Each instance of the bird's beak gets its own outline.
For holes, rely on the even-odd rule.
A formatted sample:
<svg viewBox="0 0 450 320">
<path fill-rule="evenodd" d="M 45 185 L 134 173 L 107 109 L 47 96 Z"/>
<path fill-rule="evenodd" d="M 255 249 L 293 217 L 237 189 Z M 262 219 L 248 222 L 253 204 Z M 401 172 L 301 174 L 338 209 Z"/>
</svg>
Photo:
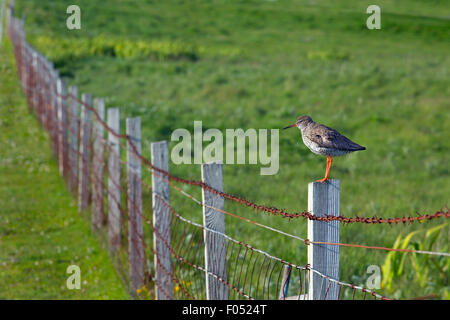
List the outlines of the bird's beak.
<svg viewBox="0 0 450 320">
<path fill-rule="evenodd" d="M 296 125 L 295 123 L 293 124 L 288 126 L 282 129 L 287 129 L 293 127 L 297 126 Z"/>
</svg>

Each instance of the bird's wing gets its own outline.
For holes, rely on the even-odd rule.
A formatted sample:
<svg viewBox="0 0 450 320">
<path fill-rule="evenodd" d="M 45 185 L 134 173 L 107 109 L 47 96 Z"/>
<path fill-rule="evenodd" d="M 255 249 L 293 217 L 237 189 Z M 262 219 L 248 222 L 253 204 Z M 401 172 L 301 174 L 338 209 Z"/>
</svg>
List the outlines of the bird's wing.
<svg viewBox="0 0 450 320">
<path fill-rule="evenodd" d="M 314 126 L 315 126 L 314 130 L 310 130 L 309 132 L 308 138 L 322 147 L 326 148 L 330 148 L 342 150 L 347 150 L 352 151 L 365 149 L 365 148 L 355 143 L 335 130 L 326 126 L 321 124 L 315 123 Z"/>
</svg>

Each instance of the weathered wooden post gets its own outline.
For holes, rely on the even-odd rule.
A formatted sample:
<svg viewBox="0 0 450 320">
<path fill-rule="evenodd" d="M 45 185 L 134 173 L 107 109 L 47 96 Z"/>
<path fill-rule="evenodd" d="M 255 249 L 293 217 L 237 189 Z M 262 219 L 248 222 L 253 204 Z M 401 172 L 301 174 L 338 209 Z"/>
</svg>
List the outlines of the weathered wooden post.
<svg viewBox="0 0 450 320">
<path fill-rule="evenodd" d="M 76 99 L 78 96 L 78 90 L 76 86 L 69 87 L 70 103 L 70 114 L 69 118 L 70 126 L 70 146 L 69 150 L 70 170 L 70 189 L 72 193 L 76 193 L 77 188 L 78 184 L 78 156 L 79 146 L 78 142 L 79 138 L 79 124 L 78 120 L 79 116 L 79 111 L 78 102 Z"/>
<path fill-rule="evenodd" d="M 39 53 L 38 74 L 39 72 L 38 81 L 38 86 L 39 90 L 38 97 L 38 104 L 41 105 L 46 115 L 46 123 L 45 125 L 50 136 L 52 138 L 53 123 L 52 102 L 53 88 L 52 67 L 52 63 L 47 60 L 43 60 L 41 55 Z"/>
<path fill-rule="evenodd" d="M 340 186 L 340 180 L 328 180 L 324 183 L 316 182 L 309 183 L 308 188 L 308 211 L 318 217 L 327 215 L 334 216 L 339 216 Z M 308 263 L 311 268 L 332 279 L 339 280 L 339 246 L 333 245 L 311 244 L 308 247 Z M 308 239 L 313 242 L 315 241 L 335 243 L 339 243 L 339 221 L 325 222 L 327 221 L 308 220 Z M 311 300 L 334 300 L 338 299 L 338 285 L 334 282 L 332 282 L 311 270 L 308 297 Z"/>
<path fill-rule="evenodd" d="M 120 142 L 119 138 L 111 132 L 108 132 L 108 143 L 109 147 L 108 160 L 108 232 L 110 247 L 110 253 L 114 256 L 121 244 L 121 224 L 122 222 L 120 208 L 121 195 L 120 184 Z M 118 135 L 120 134 L 120 119 L 119 108 L 110 108 L 107 112 L 107 123 L 109 128 Z"/>
<path fill-rule="evenodd" d="M 166 180 L 161 179 L 160 177 L 166 178 L 160 173 L 153 170 L 152 181 L 152 202 L 153 208 L 154 250 L 155 276 L 156 275 L 155 285 L 156 299 L 161 300 L 172 300 L 173 287 L 171 275 L 172 273 L 172 267 L 170 257 L 171 234 L 170 231 L 170 211 L 161 198 L 166 202 L 170 204 L 170 197 L 169 186 Z M 167 141 L 162 141 L 151 144 L 151 158 L 153 166 L 162 170 L 168 172 L 169 168 L 169 160 L 168 145 Z"/>
<path fill-rule="evenodd" d="M 144 256 L 144 239 L 142 219 L 142 174 L 141 161 L 137 156 L 129 141 L 127 141 L 127 166 L 128 188 L 128 210 L 129 214 L 128 227 L 128 233 L 130 284 L 130 290 L 132 295 L 136 295 L 136 290 L 141 288 L 144 284 L 145 277 L 144 270 L 146 263 Z M 136 149 L 137 153 L 141 154 L 141 123 L 140 118 L 126 118 L 126 133 Z"/>
<path fill-rule="evenodd" d="M 50 80 L 50 76 L 48 71 L 44 71 L 46 65 L 48 61 L 44 59 L 40 53 L 36 52 L 36 65 L 34 90 L 35 92 L 34 96 L 36 113 L 39 114 L 39 120 L 44 128 L 49 132 L 49 123 L 51 120 L 51 114 L 49 113 L 47 105 L 48 101 L 47 97 L 49 93 Z"/>
<path fill-rule="evenodd" d="M 204 229 L 205 249 L 205 264 L 206 270 L 226 281 L 227 277 L 226 260 L 226 239 L 221 235 Z M 213 163 L 203 164 L 201 168 L 202 181 L 209 186 L 219 191 L 223 192 L 223 184 L 222 163 L 218 162 L 211 162 Z M 222 281 L 210 274 L 206 274 L 206 295 L 208 300 L 224 300 L 228 299 L 228 286 Z M 203 206 L 203 225 L 208 229 L 216 231 L 225 234 L 225 223 L 224 214 L 209 207 Z M 207 190 L 202 189 L 202 201 L 205 205 L 224 210 L 224 198 Z"/>
<path fill-rule="evenodd" d="M 105 109 L 105 104 L 103 99 L 98 98 L 94 100 L 94 106 L 95 110 L 100 117 L 100 121 L 95 117 L 93 117 L 93 142 L 92 187 L 92 193 L 93 197 L 92 204 L 92 224 L 94 229 L 100 229 L 105 223 L 103 212 L 104 172 L 105 155 L 104 154 L 105 150 L 104 137 L 104 128 L 101 122 L 104 121 Z"/>
<path fill-rule="evenodd" d="M 31 100 L 32 102 L 31 104 L 35 112 L 37 111 L 37 96 L 39 88 L 38 87 L 39 85 L 37 81 L 37 77 L 39 76 L 38 72 L 38 55 L 37 51 L 33 50 L 32 57 L 32 68 L 33 72 L 32 81 L 32 96 Z"/>
<path fill-rule="evenodd" d="M 58 136 L 59 128 L 58 124 L 57 105 L 57 80 L 59 76 L 58 71 L 54 68 L 52 63 L 50 63 L 51 69 L 51 75 L 52 81 L 51 79 L 50 98 L 50 106 L 52 121 L 52 132 L 51 136 L 53 147 L 53 155 L 55 159 L 58 159 L 59 153 L 58 146 L 59 148 L 58 141 Z"/>
<path fill-rule="evenodd" d="M 64 80 L 57 78 L 57 108 L 58 130 L 58 149 L 59 169 L 61 176 L 66 177 L 68 173 L 68 142 L 67 119 L 66 92 L 66 85 Z M 44 125 L 45 121 L 43 120 L 42 124 Z"/>
<path fill-rule="evenodd" d="M 48 101 L 47 96 L 50 92 L 49 88 L 50 84 L 50 75 L 47 73 L 44 77 L 44 67 L 47 61 L 42 55 L 38 53 L 37 72 L 37 78 L 38 80 L 36 84 L 36 90 L 40 92 L 37 93 L 37 104 L 36 108 L 37 113 L 41 116 L 40 120 L 44 128 L 47 128 L 48 133 L 48 128 L 47 123 L 52 120 L 49 120 L 52 116 L 48 109 L 47 105 Z"/>
<path fill-rule="evenodd" d="M 23 45 L 24 65 L 24 73 L 22 81 L 23 89 L 23 91 L 28 101 L 29 98 L 29 89 L 30 91 L 29 83 L 30 73 L 29 54 L 29 47 L 26 41 L 27 40 L 24 40 Z"/>
<path fill-rule="evenodd" d="M 92 96 L 89 94 L 82 94 L 82 102 L 83 104 L 81 113 L 80 146 L 79 169 L 79 180 L 78 203 L 78 208 L 80 212 L 86 210 L 89 204 L 89 182 L 90 160 L 90 152 L 91 130 L 91 111 L 83 105 L 91 106 L 92 100 Z"/>
<path fill-rule="evenodd" d="M 28 66 L 27 87 L 27 93 L 29 105 L 29 109 L 33 109 L 33 100 L 34 86 L 33 82 L 34 72 L 34 67 L 33 60 L 34 50 L 31 46 L 27 44 L 28 60 Z"/>
</svg>

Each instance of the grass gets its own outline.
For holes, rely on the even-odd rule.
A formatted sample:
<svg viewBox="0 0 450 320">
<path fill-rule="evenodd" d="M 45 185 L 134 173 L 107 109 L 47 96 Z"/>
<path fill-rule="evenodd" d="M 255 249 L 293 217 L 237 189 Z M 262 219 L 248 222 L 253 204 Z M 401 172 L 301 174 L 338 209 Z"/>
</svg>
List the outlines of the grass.
<svg viewBox="0 0 450 320">
<path fill-rule="evenodd" d="M 129 296 L 117 276 L 107 251 L 99 245 L 98 239 L 91 231 L 88 221 L 80 215 L 58 172 L 57 164 L 53 160 L 48 137 L 38 125 L 36 119 L 29 112 L 16 75 L 16 69 L 10 43 L 6 40 L 0 47 L 0 226 L 0 299 L 128 299 Z M 81 290 L 69 290 L 66 286 L 66 280 L 70 275 L 66 273 L 67 267 L 74 264 L 79 265 L 81 272 Z"/>
<path fill-rule="evenodd" d="M 369 31 L 365 26 L 367 1 L 325 1 L 297 0 L 271 1 L 126 1 L 112 0 L 106 5 L 100 1 L 43 1 L 17 1 L 18 15 L 27 14 L 27 31 L 29 40 L 55 61 L 57 67 L 70 84 L 77 84 L 81 92 L 90 92 L 99 97 L 107 97 L 107 106 L 121 106 L 121 117 L 141 116 L 144 155 L 149 155 L 149 141 L 170 140 L 170 133 L 177 128 L 193 129 L 193 120 L 202 120 L 204 129 L 251 128 L 281 128 L 293 122 L 298 115 L 307 114 L 317 121 L 334 127 L 358 143 L 367 147 L 367 151 L 335 159 L 330 177 L 341 179 L 341 214 L 386 217 L 435 212 L 447 204 L 450 187 L 450 132 L 447 125 L 450 121 L 449 48 L 448 42 L 450 22 L 445 15 L 446 1 L 377 1 L 382 9 L 382 29 Z M 326 161 L 310 153 L 301 143 L 299 131 L 280 131 L 280 170 L 276 176 L 259 176 L 259 165 L 226 165 L 224 169 L 225 191 L 244 196 L 259 203 L 284 208 L 291 211 L 302 211 L 307 208 L 307 182 L 323 177 Z M 306 264 L 306 248 L 298 242 L 256 231 L 254 227 L 227 218 L 227 234 L 298 264 Z M 352 225 L 342 227 L 341 242 L 391 247 L 398 235 L 440 224 L 434 221 L 426 225 L 374 226 Z M 341 248 L 341 279 L 363 284 L 368 265 L 383 265 L 386 253 L 352 248 Z M 406 276 L 395 278 L 391 290 L 381 290 L 385 295 L 401 298 L 419 296 L 423 290 L 439 294 L 449 284 L 445 277 L 431 274 L 426 290 Z M 227 210 L 301 236 L 306 235 L 306 222 L 301 220 L 289 220 L 257 213 L 227 202 Z M 70 32 L 65 26 L 65 8 L 74 3 L 80 5 L 82 12 L 82 30 Z M 173 191 L 172 202 L 179 212 L 198 222 L 202 221 L 199 209 Z M 148 54 L 148 49 L 158 43 L 187 49 L 196 59 L 187 59 L 182 55 Z M 200 179 L 200 170 L 198 165 L 171 165 L 170 172 L 188 178 Z M 434 245 L 433 250 L 448 251 L 450 230 L 446 226 Z M 131 44 L 129 54 L 115 53 L 125 43 Z M 188 189 L 200 198 L 200 189 Z M 156 45 L 156 52 L 165 52 L 160 46 Z M 79 56 L 73 53 L 84 48 Z"/>
</svg>

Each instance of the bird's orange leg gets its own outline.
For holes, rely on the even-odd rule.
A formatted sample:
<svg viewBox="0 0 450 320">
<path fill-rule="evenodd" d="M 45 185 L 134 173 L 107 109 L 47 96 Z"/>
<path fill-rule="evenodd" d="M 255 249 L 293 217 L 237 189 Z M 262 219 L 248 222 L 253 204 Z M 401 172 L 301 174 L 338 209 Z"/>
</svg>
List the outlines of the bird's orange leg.
<svg viewBox="0 0 450 320">
<path fill-rule="evenodd" d="M 316 180 L 316 182 L 320 182 L 322 183 L 329 179 L 328 178 L 332 163 L 333 160 L 331 156 L 327 156 L 327 164 L 325 176 L 323 179 Z"/>
</svg>

